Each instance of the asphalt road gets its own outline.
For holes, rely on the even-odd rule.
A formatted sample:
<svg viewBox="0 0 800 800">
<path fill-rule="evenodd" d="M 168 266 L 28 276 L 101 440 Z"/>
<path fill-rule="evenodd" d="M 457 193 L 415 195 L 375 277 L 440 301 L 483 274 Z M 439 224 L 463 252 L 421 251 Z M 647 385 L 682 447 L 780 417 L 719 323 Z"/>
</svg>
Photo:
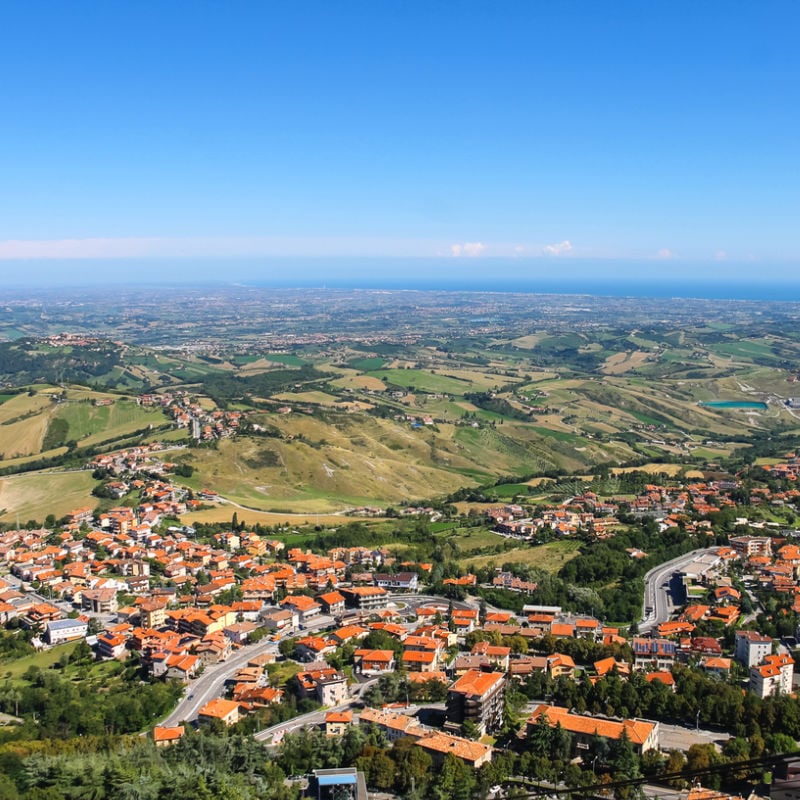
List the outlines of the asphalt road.
<svg viewBox="0 0 800 800">
<path fill-rule="evenodd" d="M 669 620 L 673 609 L 673 605 L 669 585 L 673 572 L 681 570 L 699 556 L 716 552 L 718 548 L 709 548 L 696 550 L 664 563 L 651 570 L 645 575 L 644 616 L 639 625 L 640 633 L 648 633 L 655 629 L 660 624 Z M 648 608 L 652 609 L 649 613 Z"/>
<path fill-rule="evenodd" d="M 193 721 L 197 717 L 199 709 L 213 699 L 223 695 L 225 683 L 237 670 L 245 666 L 250 659 L 265 652 L 278 652 L 278 642 L 262 641 L 255 645 L 246 646 L 237 651 L 226 661 L 206 667 L 202 675 L 188 684 L 185 695 L 176 708 L 161 725 L 168 726 L 176 725 L 183 721 Z M 324 616 L 305 626 L 303 633 L 310 633 L 328 627 L 333 621 L 332 617 Z"/>
</svg>

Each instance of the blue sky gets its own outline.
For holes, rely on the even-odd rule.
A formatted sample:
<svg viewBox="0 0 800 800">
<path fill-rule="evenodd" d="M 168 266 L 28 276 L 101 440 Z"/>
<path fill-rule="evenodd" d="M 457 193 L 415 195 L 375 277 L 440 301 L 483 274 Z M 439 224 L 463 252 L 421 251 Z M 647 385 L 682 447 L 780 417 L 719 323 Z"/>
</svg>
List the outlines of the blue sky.
<svg viewBox="0 0 800 800">
<path fill-rule="evenodd" d="M 457 281 L 462 271 L 496 269 L 509 276 L 538 274 L 696 277 L 699 267 L 709 275 L 761 281 L 796 279 L 800 262 L 800 50 L 796 45 L 800 6 L 794 2 L 488 2 L 177 2 L 95 3 L 4 3 L 0 8 L 0 283 L 164 278 L 286 279 L 287 273 L 314 280 L 333 269 L 357 276 L 382 271 Z"/>
</svg>

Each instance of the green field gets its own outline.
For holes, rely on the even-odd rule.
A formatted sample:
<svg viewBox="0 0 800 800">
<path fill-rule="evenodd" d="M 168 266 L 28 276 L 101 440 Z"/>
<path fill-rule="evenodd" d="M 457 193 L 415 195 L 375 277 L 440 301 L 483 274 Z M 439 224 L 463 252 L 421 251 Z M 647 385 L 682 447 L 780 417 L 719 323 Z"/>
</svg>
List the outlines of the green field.
<svg viewBox="0 0 800 800">
<path fill-rule="evenodd" d="M 293 354 L 273 353 L 264 354 L 263 358 L 270 362 L 279 363 L 288 366 L 295 366 L 299 367 L 308 364 L 309 362 Z"/>
<path fill-rule="evenodd" d="M 111 406 L 96 406 L 90 402 L 69 402 L 59 405 L 55 410 L 53 417 L 64 421 L 68 426 L 68 431 L 64 440 L 76 440 L 80 446 L 88 446 L 97 442 L 122 437 L 135 431 L 146 428 L 150 425 L 162 425 L 168 420 L 160 409 L 146 408 L 141 407 L 133 399 L 119 398 Z"/>
<path fill-rule="evenodd" d="M 430 393 L 443 393 L 460 396 L 467 392 L 482 391 L 484 387 L 483 381 L 478 382 L 452 378 L 444 375 L 413 369 L 384 369 L 368 372 L 370 376 L 410 391 L 422 391 Z"/>
<path fill-rule="evenodd" d="M 56 646 L 46 650 L 5 663 L 0 662 L 0 674 L 7 680 L 15 681 L 21 678 L 32 666 L 40 669 L 47 669 L 58 663 L 60 658 L 65 654 L 71 654 L 76 648 L 79 642 L 75 641 Z"/>
</svg>

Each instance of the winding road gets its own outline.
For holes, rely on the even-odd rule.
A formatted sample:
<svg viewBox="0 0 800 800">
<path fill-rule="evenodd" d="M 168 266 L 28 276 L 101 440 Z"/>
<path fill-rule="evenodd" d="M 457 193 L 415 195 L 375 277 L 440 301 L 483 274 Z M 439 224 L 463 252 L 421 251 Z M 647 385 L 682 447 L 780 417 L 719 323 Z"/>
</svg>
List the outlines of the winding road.
<svg viewBox="0 0 800 800">
<path fill-rule="evenodd" d="M 650 633 L 662 623 L 669 620 L 674 606 L 670 583 L 673 572 L 682 570 L 695 559 L 704 555 L 717 553 L 717 547 L 702 549 L 698 549 L 663 563 L 649 571 L 644 578 L 645 583 L 644 602 L 644 615 L 639 625 L 639 633 Z"/>
</svg>

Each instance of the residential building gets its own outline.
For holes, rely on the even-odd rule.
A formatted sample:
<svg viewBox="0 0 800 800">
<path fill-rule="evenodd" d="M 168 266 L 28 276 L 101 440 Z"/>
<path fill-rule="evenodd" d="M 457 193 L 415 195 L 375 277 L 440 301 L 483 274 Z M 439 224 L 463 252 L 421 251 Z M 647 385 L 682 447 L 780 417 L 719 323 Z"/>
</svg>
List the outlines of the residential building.
<svg viewBox="0 0 800 800">
<path fill-rule="evenodd" d="M 326 668 L 298 673 L 296 677 L 303 697 L 315 696 L 323 706 L 336 706 L 346 701 L 348 695 L 346 675 L 332 668 Z"/>
<path fill-rule="evenodd" d="M 225 726 L 230 726 L 239 721 L 239 706 L 236 702 L 220 698 L 215 698 L 201 708 L 198 713 L 198 719 L 200 723 L 209 723 L 215 720 L 220 720 Z"/>
<path fill-rule="evenodd" d="M 418 575 L 413 572 L 402 572 L 394 574 L 380 573 L 373 573 L 373 580 L 375 585 L 386 590 L 393 591 L 403 591 L 416 592 L 418 588 Z"/>
<path fill-rule="evenodd" d="M 505 677 L 503 673 L 470 670 L 452 684 L 448 691 L 446 713 L 448 726 L 459 726 L 468 721 L 474 723 L 480 733 L 485 734 L 500 726 L 502 719 L 503 705 L 505 690 Z"/>
<path fill-rule="evenodd" d="M 675 642 L 661 638 L 652 639 L 641 637 L 634 637 L 632 641 L 632 647 L 634 654 L 634 669 L 643 670 L 670 671 L 675 662 L 677 651 L 677 646 Z"/>
<path fill-rule="evenodd" d="M 81 599 L 81 606 L 83 610 L 98 614 L 105 614 L 116 613 L 118 609 L 117 594 L 116 590 L 111 588 L 104 588 L 102 589 L 86 589 L 82 592 Z"/>
<path fill-rule="evenodd" d="M 77 619 L 61 619 L 47 622 L 45 628 L 45 638 L 48 643 L 52 645 L 56 645 L 75 640 L 85 638 L 88 630 L 88 623 Z"/>
<path fill-rule="evenodd" d="M 356 608 L 362 610 L 373 610 L 385 608 L 388 602 L 389 593 L 380 587 L 376 586 L 358 586 L 360 587 L 343 588 L 339 590 L 345 599 L 346 606 L 349 608 Z"/>
<path fill-rule="evenodd" d="M 321 609 L 321 605 L 311 598 L 305 595 L 290 595 L 281 601 L 281 608 L 296 612 L 300 617 L 300 621 L 305 623 L 319 615 Z"/>
<path fill-rule="evenodd" d="M 492 666 L 501 671 L 507 672 L 509 668 L 509 662 L 511 647 L 493 645 L 485 641 L 475 643 L 472 649 L 471 655 L 485 657 Z"/>
<path fill-rule="evenodd" d="M 367 707 L 360 713 L 359 724 L 375 726 L 383 732 L 390 743 L 402 738 L 409 737 L 420 738 L 426 731 L 413 716 Z"/>
<path fill-rule="evenodd" d="M 754 556 L 766 556 L 770 557 L 772 554 L 772 539 L 768 537 L 740 536 L 731 538 L 729 541 L 730 546 L 740 555 L 747 557 Z"/>
<path fill-rule="evenodd" d="M 559 725 L 573 737 L 573 751 L 577 753 L 588 751 L 592 745 L 593 737 L 598 736 L 612 742 L 620 739 L 625 731 L 632 746 L 639 755 L 649 750 L 659 748 L 659 723 L 636 719 L 614 720 L 572 713 L 567 708 L 541 704 L 535 710 L 527 722 L 529 736 L 533 727 L 545 722 L 553 728 Z"/>
<path fill-rule="evenodd" d="M 184 736 L 185 732 L 184 726 L 167 727 L 157 726 L 153 729 L 153 740 L 156 746 L 161 748 L 171 746 L 177 743 Z"/>
<path fill-rule="evenodd" d="M 416 744 L 430 754 L 436 767 L 440 767 L 448 753 L 463 761 L 475 769 L 490 761 L 492 757 L 493 750 L 490 746 L 440 732 L 432 732 L 417 740 Z"/>
<path fill-rule="evenodd" d="M 328 712 L 325 716 L 324 728 L 327 736 L 340 736 L 346 733 L 353 720 L 353 713 L 350 709 L 346 711 L 336 711 Z"/>
<path fill-rule="evenodd" d="M 339 591 L 332 591 L 317 596 L 317 600 L 320 602 L 325 613 L 332 615 L 336 615 L 343 614 L 345 610 L 345 598 Z"/>
<path fill-rule="evenodd" d="M 741 630 L 736 632 L 734 658 L 741 663 L 748 669 L 760 664 L 772 653 L 773 640 L 769 637 L 752 630 Z"/>
<path fill-rule="evenodd" d="M 751 667 L 749 689 L 762 699 L 771 696 L 781 694 L 790 694 L 792 689 L 794 662 L 790 655 L 784 654 L 766 656 L 762 664 Z"/>
<path fill-rule="evenodd" d="M 395 670 L 395 655 L 393 650 L 380 650 L 360 649 L 355 651 L 354 656 L 354 668 L 356 673 L 371 676 L 377 676 L 392 672 Z"/>
</svg>

